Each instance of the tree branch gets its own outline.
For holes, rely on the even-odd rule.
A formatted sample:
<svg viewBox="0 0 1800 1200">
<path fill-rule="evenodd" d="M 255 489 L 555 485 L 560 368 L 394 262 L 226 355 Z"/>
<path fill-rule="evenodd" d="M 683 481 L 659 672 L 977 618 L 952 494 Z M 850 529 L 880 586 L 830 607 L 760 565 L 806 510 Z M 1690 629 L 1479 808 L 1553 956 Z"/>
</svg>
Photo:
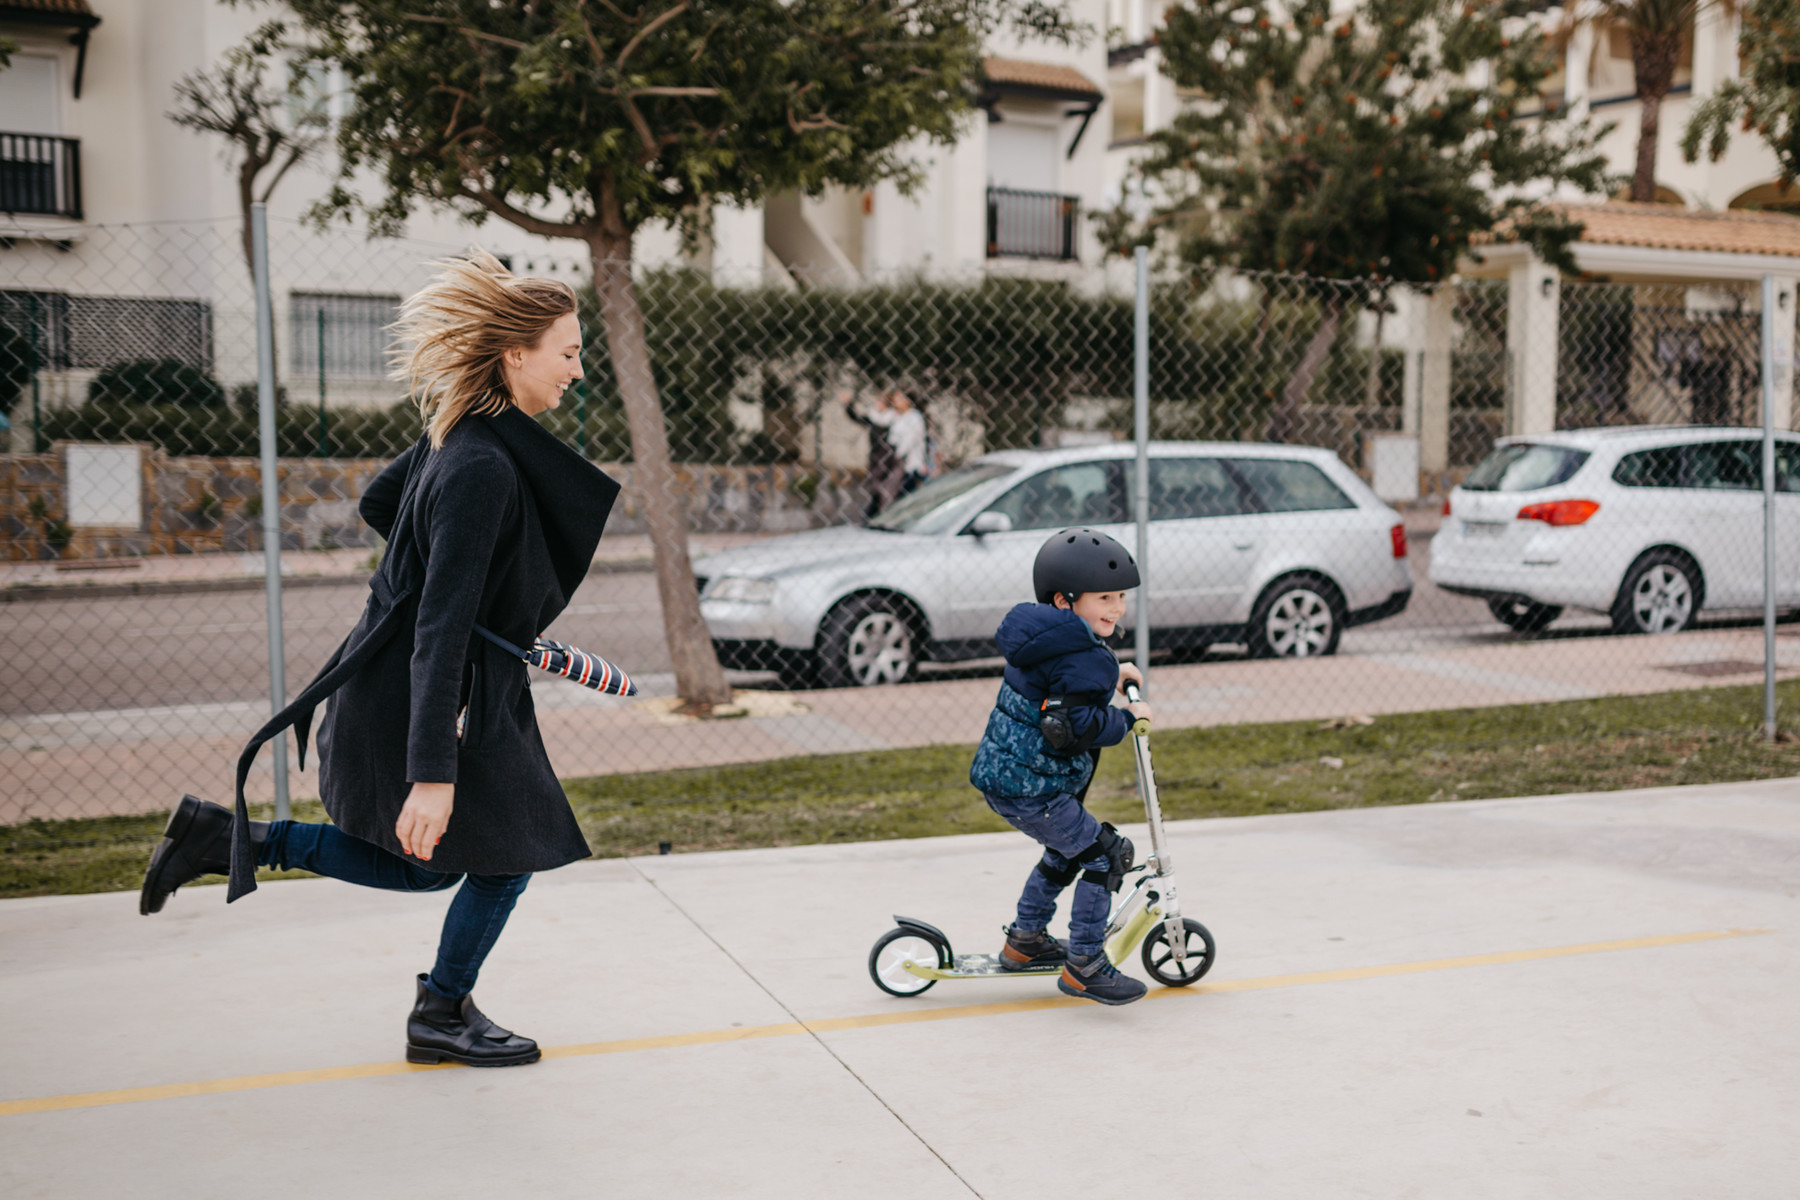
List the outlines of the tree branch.
<svg viewBox="0 0 1800 1200">
<path fill-rule="evenodd" d="M 450 189 L 451 195 L 476 202 L 495 214 L 527 232 L 547 237 L 567 237 L 585 239 L 597 231 L 597 222 L 552 222 L 534 216 L 515 206 L 486 188 L 457 184 Z"/>
<path fill-rule="evenodd" d="M 688 10 L 689 4 L 684 1 L 654 18 L 629 41 L 621 51 L 615 63 L 615 69 L 622 72 L 627 59 L 650 34 L 660 27 Z"/>
</svg>

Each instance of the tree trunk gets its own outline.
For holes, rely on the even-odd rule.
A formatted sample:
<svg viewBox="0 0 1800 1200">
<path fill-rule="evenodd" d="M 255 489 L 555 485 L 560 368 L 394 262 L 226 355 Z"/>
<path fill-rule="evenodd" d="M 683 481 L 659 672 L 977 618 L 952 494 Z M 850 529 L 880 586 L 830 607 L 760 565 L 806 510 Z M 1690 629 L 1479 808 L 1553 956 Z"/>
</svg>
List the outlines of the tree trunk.
<svg viewBox="0 0 1800 1200">
<path fill-rule="evenodd" d="M 678 694 L 698 716 L 730 701 L 730 692 L 701 612 L 688 546 L 685 517 L 676 491 L 663 413 L 651 368 L 643 316 L 631 276 L 632 235 L 614 201 L 601 216 L 603 229 L 589 240 L 595 286 L 618 390 L 625 408 L 632 441 L 633 481 L 648 527 L 667 643 L 674 669 Z"/>
<path fill-rule="evenodd" d="M 1655 202 L 1657 145 L 1661 104 L 1672 86 L 1679 55 L 1683 23 L 1693 20 L 1691 14 L 1654 30 L 1632 30 L 1631 41 L 1636 96 L 1640 103 L 1640 130 L 1630 197 L 1633 202 L 1650 203 Z"/>
<path fill-rule="evenodd" d="M 1658 93 L 1641 96 L 1640 134 L 1638 139 L 1636 161 L 1630 195 L 1632 202 L 1652 203 L 1656 200 L 1655 180 L 1661 97 Z"/>
<path fill-rule="evenodd" d="M 1271 415 L 1268 428 L 1268 441 L 1286 444 L 1299 434 L 1301 410 L 1315 378 L 1336 338 L 1344 310 L 1344 300 L 1335 288 L 1324 297 L 1320 322 L 1308 343 L 1301 360 L 1283 391 L 1279 404 Z"/>
</svg>

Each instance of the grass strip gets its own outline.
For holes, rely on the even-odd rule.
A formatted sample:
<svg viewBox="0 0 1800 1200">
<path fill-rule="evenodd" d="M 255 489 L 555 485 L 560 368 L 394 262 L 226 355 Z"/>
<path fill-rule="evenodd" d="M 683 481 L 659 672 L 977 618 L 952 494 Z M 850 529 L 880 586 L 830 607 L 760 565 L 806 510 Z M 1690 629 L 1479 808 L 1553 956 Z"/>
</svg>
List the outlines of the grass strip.
<svg viewBox="0 0 1800 1200">
<path fill-rule="evenodd" d="M 1800 776 L 1800 744 L 1786 734 L 1772 746 L 1760 737 L 1761 688 L 1740 686 L 1551 703 L 1380 716 L 1366 724 L 1302 721 L 1157 732 L 1152 741 L 1162 804 L 1169 819 L 1234 816 Z M 784 759 L 732 766 L 565 779 L 572 806 L 597 856 L 654 854 L 663 840 L 685 851 L 936 836 L 1007 829 L 967 783 L 971 744 Z M 162 815 L 0 825 L 0 898 L 134 889 L 166 818 Z M 1087 803 L 1097 816 L 1120 823 L 1142 819 L 1129 752 L 1106 753 Z M 1779 685 L 1782 712 L 1800 702 L 1800 679 Z M 297 819 L 323 820 L 318 802 L 295 802 Z"/>
</svg>

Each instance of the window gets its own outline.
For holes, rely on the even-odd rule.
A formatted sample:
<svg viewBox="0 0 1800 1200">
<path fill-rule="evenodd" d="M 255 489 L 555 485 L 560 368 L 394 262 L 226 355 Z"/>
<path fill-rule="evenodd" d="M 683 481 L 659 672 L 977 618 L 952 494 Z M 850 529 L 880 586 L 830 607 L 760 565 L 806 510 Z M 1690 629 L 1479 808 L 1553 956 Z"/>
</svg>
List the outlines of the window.
<svg viewBox="0 0 1800 1200">
<path fill-rule="evenodd" d="M 1220 459 L 1155 459 L 1150 462 L 1150 520 L 1174 520 L 1235 515 L 1253 510 L 1244 492 Z"/>
<path fill-rule="evenodd" d="M 297 376 L 318 378 L 322 364 L 325 378 L 370 380 L 385 378 L 390 371 L 388 327 L 397 319 L 400 299 L 397 295 L 330 294 L 295 291 L 290 296 L 290 351 L 292 372 Z"/>
<path fill-rule="evenodd" d="M 1556 486 L 1570 479 L 1591 456 L 1586 452 L 1560 446 L 1514 443 L 1496 447 L 1468 476 L 1460 486 L 1469 491 L 1524 492 Z"/>
<path fill-rule="evenodd" d="M 1613 474 L 1614 482 L 1630 487 L 1689 488 L 1711 490 L 1761 490 L 1761 455 L 1760 442 L 1740 440 L 1665 447 L 1623 455 Z M 1783 455 L 1800 456 L 1800 447 L 1790 443 L 1777 446 L 1778 487 L 1789 490 L 1780 482 L 1788 468 L 1783 466 Z"/>
<path fill-rule="evenodd" d="M 1800 443 L 1786 442 L 1776 442 L 1776 487 L 1778 491 L 1790 493 L 1800 492 Z"/>
<path fill-rule="evenodd" d="M 205 301 L 143 297 L 86 296 L 55 292 L 0 291 L 0 323 L 23 333 L 32 343 L 40 364 L 53 370 L 98 369 L 125 360 L 174 358 L 201 371 L 213 371 L 212 309 Z"/>
<path fill-rule="evenodd" d="M 961 510 L 957 502 L 967 493 L 995 479 L 1012 473 L 1013 468 L 1002 464 L 978 463 L 961 468 L 930 480 L 911 493 L 901 498 L 868 523 L 871 528 L 921 534 L 940 533 Z"/>
<path fill-rule="evenodd" d="M 1689 476 L 1686 487 L 1711 490 L 1761 490 L 1760 444 L 1748 441 L 1705 443 L 1689 447 Z"/>
<path fill-rule="evenodd" d="M 1262 459 L 1232 460 L 1231 467 L 1244 478 L 1264 510 L 1270 512 L 1290 512 L 1353 509 L 1356 504 L 1314 464 L 1292 460 Z"/>
<path fill-rule="evenodd" d="M 1613 481 L 1623 486 L 1669 488 L 1681 486 L 1681 447 L 1673 446 L 1631 453 L 1623 456 L 1613 472 Z"/>
<path fill-rule="evenodd" d="M 1060 528 L 1124 522 L 1125 518 L 1121 474 L 1117 462 L 1086 462 L 1062 466 L 1039 473 L 1009 491 L 987 510 L 1007 514 L 1015 530 Z"/>
</svg>

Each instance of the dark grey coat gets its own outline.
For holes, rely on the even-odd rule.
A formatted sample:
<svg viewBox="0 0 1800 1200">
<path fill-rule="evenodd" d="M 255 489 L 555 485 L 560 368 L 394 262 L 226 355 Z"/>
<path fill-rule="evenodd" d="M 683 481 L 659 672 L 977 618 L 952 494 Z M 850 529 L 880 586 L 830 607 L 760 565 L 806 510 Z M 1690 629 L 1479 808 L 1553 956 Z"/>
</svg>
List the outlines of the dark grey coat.
<svg viewBox="0 0 1800 1200">
<path fill-rule="evenodd" d="M 255 887 L 243 791 L 249 765 L 260 744 L 289 726 L 296 729 L 302 764 L 313 710 L 329 699 L 319 730 L 320 788 L 325 808 L 341 830 L 400 855 L 395 825 L 413 781 L 456 784 L 452 820 L 427 867 L 444 873 L 513 874 L 550 869 L 590 854 L 546 754 L 535 718 L 525 664 L 472 632 L 476 623 L 524 647 L 559 615 L 586 573 L 619 486 L 516 408 L 496 416 L 465 418 L 434 452 L 421 440 L 373 480 L 361 503 L 362 516 L 389 541 L 361 619 L 312 684 L 252 740 L 240 761 L 230 898 Z"/>
</svg>

